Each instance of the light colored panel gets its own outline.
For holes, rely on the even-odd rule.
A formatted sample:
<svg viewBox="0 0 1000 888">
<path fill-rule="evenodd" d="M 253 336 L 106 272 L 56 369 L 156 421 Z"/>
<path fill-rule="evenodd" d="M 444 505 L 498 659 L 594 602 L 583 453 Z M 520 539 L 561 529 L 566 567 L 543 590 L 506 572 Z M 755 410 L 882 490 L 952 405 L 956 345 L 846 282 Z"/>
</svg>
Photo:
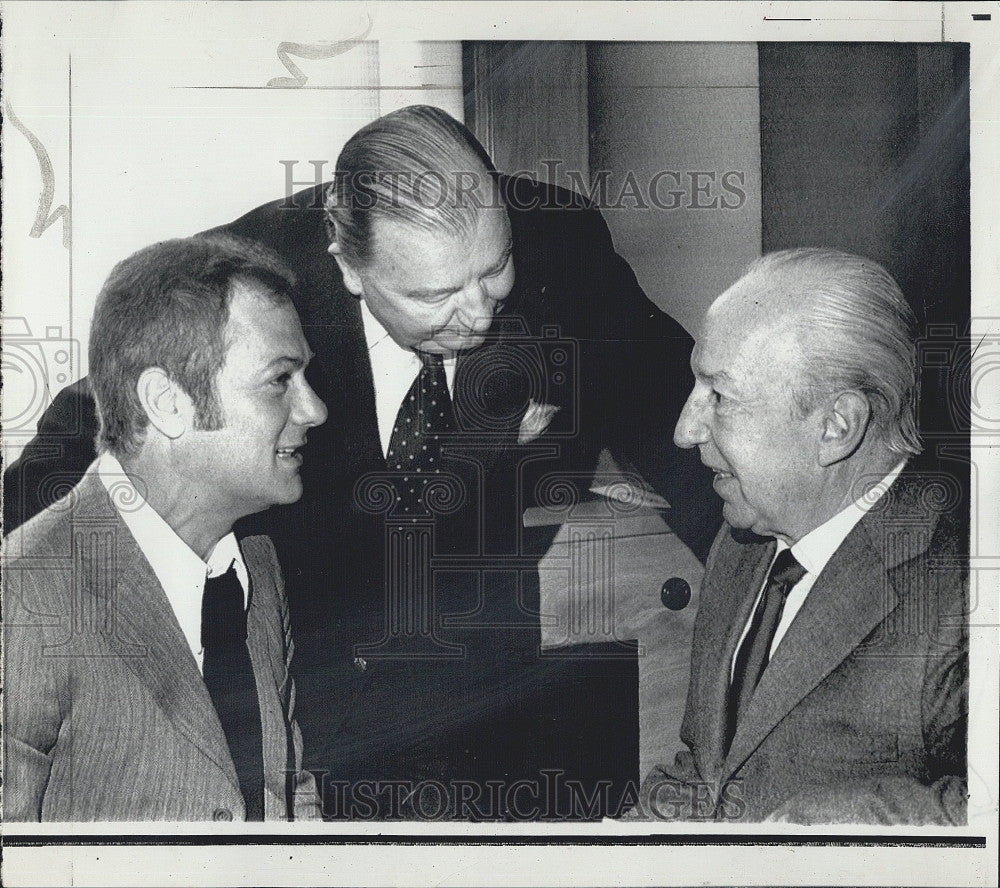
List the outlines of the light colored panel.
<svg viewBox="0 0 1000 888">
<path fill-rule="evenodd" d="M 600 202 L 619 252 L 629 261 L 648 296 L 690 330 L 696 329 L 707 306 L 760 251 L 760 144 L 756 46 L 752 44 L 671 44 L 597 43 L 588 45 L 591 144 L 590 159 L 592 183 L 599 170 L 609 170 L 606 195 Z"/>
</svg>

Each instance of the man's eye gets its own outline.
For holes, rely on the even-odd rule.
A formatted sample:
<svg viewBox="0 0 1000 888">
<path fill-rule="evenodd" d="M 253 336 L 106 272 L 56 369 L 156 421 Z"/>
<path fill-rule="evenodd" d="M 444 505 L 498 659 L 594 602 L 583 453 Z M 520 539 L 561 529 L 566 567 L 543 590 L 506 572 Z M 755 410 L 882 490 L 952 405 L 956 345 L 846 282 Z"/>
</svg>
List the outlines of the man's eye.
<svg viewBox="0 0 1000 888">
<path fill-rule="evenodd" d="M 724 401 L 725 397 L 723 394 L 714 389 L 710 392 L 714 404 L 719 404 Z"/>
<path fill-rule="evenodd" d="M 283 389 L 288 387 L 291 377 L 289 373 L 282 373 L 271 380 L 271 384 Z"/>
<path fill-rule="evenodd" d="M 510 261 L 509 255 L 499 266 L 485 275 L 486 278 L 494 278 L 500 276 L 505 271 L 508 266 Z"/>
</svg>

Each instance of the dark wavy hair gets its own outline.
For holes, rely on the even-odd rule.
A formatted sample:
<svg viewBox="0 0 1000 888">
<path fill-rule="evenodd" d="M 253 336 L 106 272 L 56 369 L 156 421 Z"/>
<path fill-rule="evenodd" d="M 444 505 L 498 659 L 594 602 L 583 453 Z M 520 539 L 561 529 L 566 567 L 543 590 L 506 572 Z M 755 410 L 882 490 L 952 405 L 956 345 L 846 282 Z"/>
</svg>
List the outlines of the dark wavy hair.
<svg viewBox="0 0 1000 888">
<path fill-rule="evenodd" d="M 114 267 L 97 300 L 89 336 L 89 376 L 101 420 L 96 449 L 120 456 L 137 452 L 144 439 L 148 421 L 135 389 L 143 370 L 158 366 L 191 397 L 195 407 L 197 428 L 218 429 L 223 421 L 214 381 L 224 362 L 227 346 L 224 334 L 235 284 L 250 285 L 275 304 L 291 303 L 296 277 L 274 253 L 255 243 L 217 234 L 160 242 L 135 253 Z"/>
</svg>

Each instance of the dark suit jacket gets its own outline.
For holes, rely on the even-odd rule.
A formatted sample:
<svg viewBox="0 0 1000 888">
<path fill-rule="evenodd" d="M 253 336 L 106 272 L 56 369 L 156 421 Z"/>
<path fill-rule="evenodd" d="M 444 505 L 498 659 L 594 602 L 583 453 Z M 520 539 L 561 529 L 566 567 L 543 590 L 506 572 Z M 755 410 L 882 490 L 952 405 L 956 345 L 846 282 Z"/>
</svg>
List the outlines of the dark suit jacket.
<svg viewBox="0 0 1000 888">
<path fill-rule="evenodd" d="M 770 817 L 800 822 L 965 823 L 968 646 L 967 621 L 967 526 L 958 516 L 959 495 L 950 503 L 947 479 L 904 473 L 849 535 L 822 572 L 771 660 L 726 756 L 724 749 L 725 714 L 731 659 L 774 554 L 774 541 L 738 535 L 725 525 L 709 557 L 695 630 L 691 682 L 681 737 L 690 749 L 679 755 L 675 765 L 647 778 L 646 789 L 660 793 L 652 814 L 754 821 Z M 671 778 L 708 784 L 699 803 L 690 791 L 687 811 L 664 802 L 678 791 Z"/>
<path fill-rule="evenodd" d="M 347 293 L 328 247 L 320 187 L 255 210 L 219 231 L 262 241 L 289 262 L 302 283 L 295 303 L 315 357 L 309 372 L 311 384 L 330 409 L 327 424 L 311 431 L 302 472 L 306 494 L 295 506 L 269 510 L 249 525 L 273 536 L 287 579 L 297 654 L 296 663 L 307 764 L 337 780 L 383 779 L 537 779 L 545 766 L 587 780 L 637 778 L 637 672 L 634 656 L 589 647 L 583 660 L 540 656 L 537 562 L 549 539 L 520 525 L 524 507 L 565 489 L 549 483 L 559 475 L 581 490 L 588 482 L 601 448 L 607 446 L 621 463 L 637 470 L 672 504 L 669 525 L 703 558 L 720 522 L 708 474 L 694 453 L 673 447 L 672 430 L 690 387 L 690 336 L 644 296 L 627 264 L 616 254 L 604 220 L 576 194 L 525 180 L 499 177 L 511 220 L 516 281 L 485 347 L 460 355 L 453 398 L 461 430 L 446 446 L 444 465 L 454 483 L 439 504 L 428 549 L 435 585 L 429 620 L 407 635 L 391 618 L 396 551 L 379 491 L 385 464 L 379 444 L 372 379 L 358 301 Z M 92 410 L 78 389 L 56 399 L 35 440 L 8 474 L 8 514 L 13 518 L 64 469 L 44 455 L 46 447 L 74 458 L 81 428 L 93 432 Z M 560 407 L 545 434 L 529 444 L 518 444 L 518 428 L 531 400 Z M 67 415 L 70 435 L 57 438 Z"/>
<path fill-rule="evenodd" d="M 90 472 L 67 496 L 6 538 L 4 546 L 4 814 L 7 819 L 55 821 L 242 820 L 246 809 L 223 730 L 188 644 L 155 574 L 111 502 L 97 472 Z M 265 778 L 265 818 L 271 820 L 319 817 L 314 777 L 301 769 L 302 738 L 293 717 L 294 691 L 289 671 L 291 652 L 289 620 L 273 546 L 266 538 L 250 537 L 240 543 L 251 581 L 248 640 L 260 700 Z M 297 775 L 293 785 L 285 775 Z"/>
</svg>

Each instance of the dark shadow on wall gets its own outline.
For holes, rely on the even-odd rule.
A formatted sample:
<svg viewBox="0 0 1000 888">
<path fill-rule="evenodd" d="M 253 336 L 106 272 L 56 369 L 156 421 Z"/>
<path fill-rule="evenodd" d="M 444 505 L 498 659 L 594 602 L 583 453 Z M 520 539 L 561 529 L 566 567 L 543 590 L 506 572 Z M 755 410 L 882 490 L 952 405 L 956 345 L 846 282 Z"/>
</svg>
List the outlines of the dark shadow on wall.
<svg viewBox="0 0 1000 888">
<path fill-rule="evenodd" d="M 864 254 L 885 265 L 910 301 L 920 329 L 922 400 L 920 424 L 925 446 L 920 467 L 949 473 L 967 490 L 970 389 L 968 326 L 970 314 L 969 44 L 859 44 L 761 43 L 759 49 L 762 180 L 762 251 L 802 246 L 827 246 Z"/>
</svg>

